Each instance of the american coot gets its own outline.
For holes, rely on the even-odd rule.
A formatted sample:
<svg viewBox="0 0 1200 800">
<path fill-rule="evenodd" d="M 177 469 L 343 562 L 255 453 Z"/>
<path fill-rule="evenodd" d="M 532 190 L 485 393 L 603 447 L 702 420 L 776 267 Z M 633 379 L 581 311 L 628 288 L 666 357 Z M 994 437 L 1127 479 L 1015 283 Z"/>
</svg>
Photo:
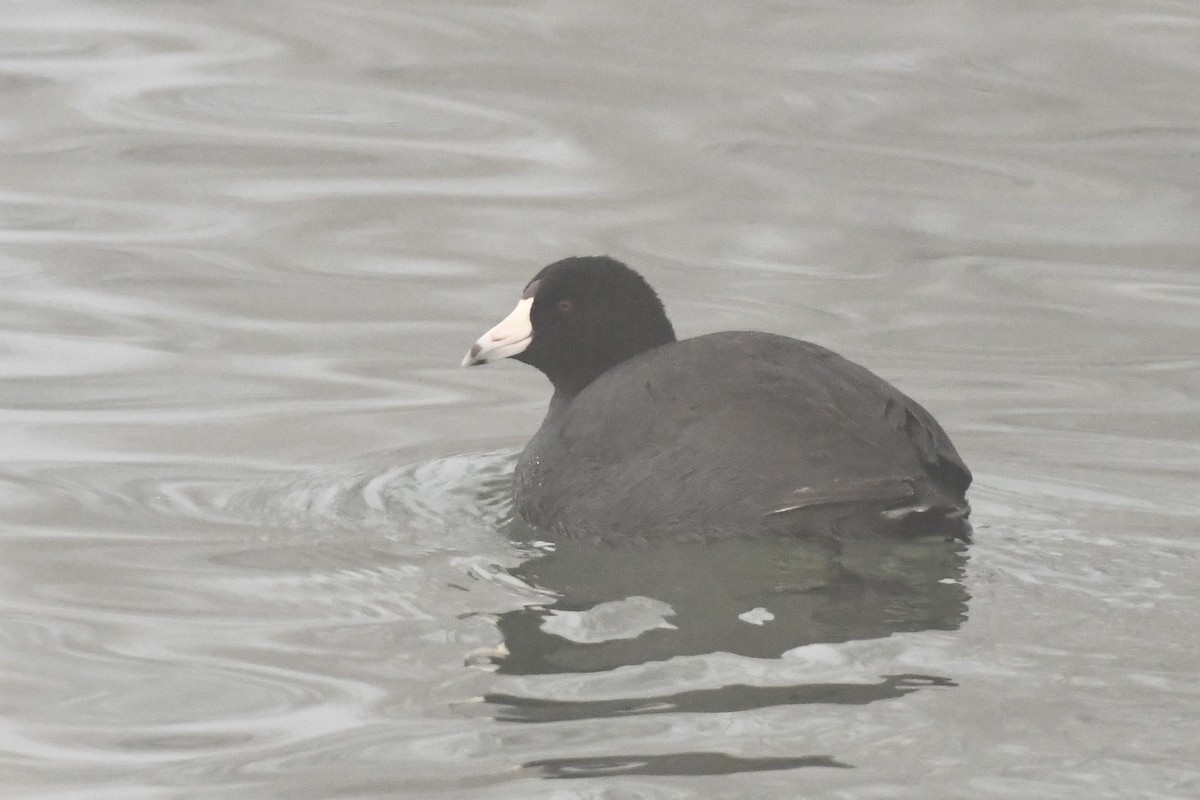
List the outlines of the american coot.
<svg viewBox="0 0 1200 800">
<path fill-rule="evenodd" d="M 815 344 L 761 332 L 720 332 L 678 341 L 657 295 L 640 275 L 616 260 L 604 256 L 567 258 L 544 267 L 527 285 L 514 311 L 472 345 L 462 364 L 477 365 L 511 357 L 541 369 L 555 388 L 547 415 L 518 460 L 513 480 L 517 511 L 535 527 L 574 537 L 616 542 L 740 536 L 775 533 L 841 538 L 869 534 L 969 533 L 965 495 L 972 476 L 941 427 L 924 408 L 873 373 Z"/>
</svg>

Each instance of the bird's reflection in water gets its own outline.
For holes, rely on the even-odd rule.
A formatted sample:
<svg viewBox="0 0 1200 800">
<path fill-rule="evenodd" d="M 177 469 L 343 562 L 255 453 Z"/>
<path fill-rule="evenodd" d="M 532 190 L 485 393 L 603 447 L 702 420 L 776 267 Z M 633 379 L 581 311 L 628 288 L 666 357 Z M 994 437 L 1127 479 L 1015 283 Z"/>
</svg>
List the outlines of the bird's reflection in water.
<svg viewBox="0 0 1200 800">
<path fill-rule="evenodd" d="M 523 582 L 554 594 L 556 601 L 504 613 L 498 623 L 508 653 L 495 664 L 501 674 L 591 673 L 677 657 L 722 652 L 769 660 L 802 645 L 884 637 L 900 632 L 958 629 L 966 617 L 968 596 L 962 582 L 966 561 L 966 543 L 941 534 L 905 539 L 863 538 L 840 542 L 837 547 L 810 541 L 778 538 L 618 547 L 563 540 L 539 550 L 511 572 Z M 736 684 L 659 695 L 597 700 L 565 700 L 499 693 L 484 697 L 496 719 L 518 724 L 656 714 L 725 713 L 785 705 L 830 704 L 860 705 L 901 696 L 927 687 L 954 687 L 951 678 L 930 675 L 884 674 L 876 682 L 832 682 L 782 686 Z M 667 755 L 544 759 L 524 765 L 547 777 L 562 778 L 620 774 L 705 774 L 847 765 L 826 754 L 800 754 L 787 758 L 743 759 L 720 753 L 681 752 Z"/>
<path fill-rule="evenodd" d="M 678 656 L 723 652 L 770 659 L 801 645 L 883 637 L 897 632 L 956 629 L 966 617 L 968 595 L 961 581 L 966 561 L 965 543 L 936 536 L 900 540 L 872 538 L 842 542 L 836 552 L 818 543 L 787 538 L 676 543 L 636 547 L 615 547 L 567 541 L 520 564 L 512 573 L 526 583 L 557 594 L 557 601 L 547 606 L 526 607 L 503 615 L 499 623 L 509 655 L 498 663 L 501 673 L 526 674 L 599 671 Z"/>
<path fill-rule="evenodd" d="M 608 756 L 538 760 L 522 765 L 526 769 L 537 770 L 543 777 L 552 779 L 587 778 L 639 775 L 687 775 L 694 776 L 730 774 L 751 771 L 767 771 L 813 767 L 845 768 L 849 766 L 826 756 L 764 757 L 738 757 L 716 752 L 685 752 L 664 755 L 642 756 Z"/>
</svg>

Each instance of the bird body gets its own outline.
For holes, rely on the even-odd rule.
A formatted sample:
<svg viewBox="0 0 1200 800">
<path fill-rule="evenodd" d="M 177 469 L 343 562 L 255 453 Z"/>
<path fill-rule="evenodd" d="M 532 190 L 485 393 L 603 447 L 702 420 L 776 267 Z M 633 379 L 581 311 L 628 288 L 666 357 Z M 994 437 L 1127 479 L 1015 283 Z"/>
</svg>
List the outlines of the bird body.
<svg viewBox="0 0 1200 800">
<path fill-rule="evenodd" d="M 842 538 L 859 535 L 940 531 L 965 537 L 970 473 L 942 428 L 919 404 L 870 371 L 818 345 L 774 334 L 743 331 L 715 333 L 677 341 L 664 315 L 650 326 L 655 332 L 639 347 L 637 332 L 646 307 L 662 306 L 637 274 L 610 258 L 569 259 L 546 268 L 527 288 L 529 344 L 514 356 L 542 368 L 557 388 L 544 421 L 519 458 L 513 479 L 517 511 L 535 527 L 573 537 L 612 542 L 786 534 Z M 498 326 L 471 349 L 476 359 L 490 346 L 512 350 L 512 339 L 489 340 Z M 654 302 L 623 303 L 623 297 L 644 287 Z M 620 280 L 596 282 L 588 272 L 616 272 Z M 588 352 L 589 343 L 609 335 L 598 358 Z M 592 373 L 580 366 L 602 362 Z M 641 308 L 630 318 L 628 306 Z"/>
</svg>

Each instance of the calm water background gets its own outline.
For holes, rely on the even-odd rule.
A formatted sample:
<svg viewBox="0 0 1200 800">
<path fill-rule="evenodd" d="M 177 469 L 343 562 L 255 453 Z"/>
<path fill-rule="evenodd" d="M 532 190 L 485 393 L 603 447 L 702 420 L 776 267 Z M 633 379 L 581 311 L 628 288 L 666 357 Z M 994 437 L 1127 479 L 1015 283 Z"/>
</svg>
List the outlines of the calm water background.
<svg viewBox="0 0 1200 800">
<path fill-rule="evenodd" d="M 13 798 L 738 797 L 1200 797 L 1200 603 L 1200 6 L 1189 0 L 1087 2 L 508 3 L 8 1 L 0 9 L 0 797 Z M 511 519 L 505 476 L 548 399 L 543 378 L 517 363 L 462 371 L 462 351 L 508 309 L 535 268 L 564 255 L 605 251 L 649 275 L 683 335 L 727 328 L 762 328 L 827 344 L 898 383 L 937 414 L 974 470 L 976 541 L 967 554 L 904 554 L 930 581 L 849 599 L 804 600 L 790 628 L 760 617 L 777 584 L 720 602 L 712 597 L 787 561 L 780 553 L 734 554 L 735 581 L 695 553 L 616 561 L 568 609 L 551 592 L 588 572 L 535 544 Z M 719 629 L 685 629 L 686 611 Z M 775 630 L 764 645 L 737 637 Z M 637 563 L 672 568 L 640 576 Z"/>
</svg>

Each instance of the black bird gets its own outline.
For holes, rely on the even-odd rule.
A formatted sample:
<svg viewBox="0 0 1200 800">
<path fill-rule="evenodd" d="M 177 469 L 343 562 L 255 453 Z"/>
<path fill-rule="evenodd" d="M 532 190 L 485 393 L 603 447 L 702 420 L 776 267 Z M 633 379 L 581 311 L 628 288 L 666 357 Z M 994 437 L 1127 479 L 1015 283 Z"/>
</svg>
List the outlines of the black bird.
<svg viewBox="0 0 1200 800">
<path fill-rule="evenodd" d="M 517 511 L 535 527 L 577 538 L 615 542 L 748 536 L 772 533 L 829 537 L 835 540 L 870 534 L 946 534 L 965 539 L 969 534 L 965 493 L 973 477 L 944 431 L 924 408 L 875 374 L 818 345 L 774 334 L 742 331 L 713 333 L 679 341 L 656 293 L 638 273 L 608 256 L 566 258 L 545 267 L 527 284 L 514 311 L 472 345 L 462 364 L 477 365 L 511 357 L 537 367 L 555 388 L 544 422 L 520 456 L 513 478 Z"/>
</svg>

